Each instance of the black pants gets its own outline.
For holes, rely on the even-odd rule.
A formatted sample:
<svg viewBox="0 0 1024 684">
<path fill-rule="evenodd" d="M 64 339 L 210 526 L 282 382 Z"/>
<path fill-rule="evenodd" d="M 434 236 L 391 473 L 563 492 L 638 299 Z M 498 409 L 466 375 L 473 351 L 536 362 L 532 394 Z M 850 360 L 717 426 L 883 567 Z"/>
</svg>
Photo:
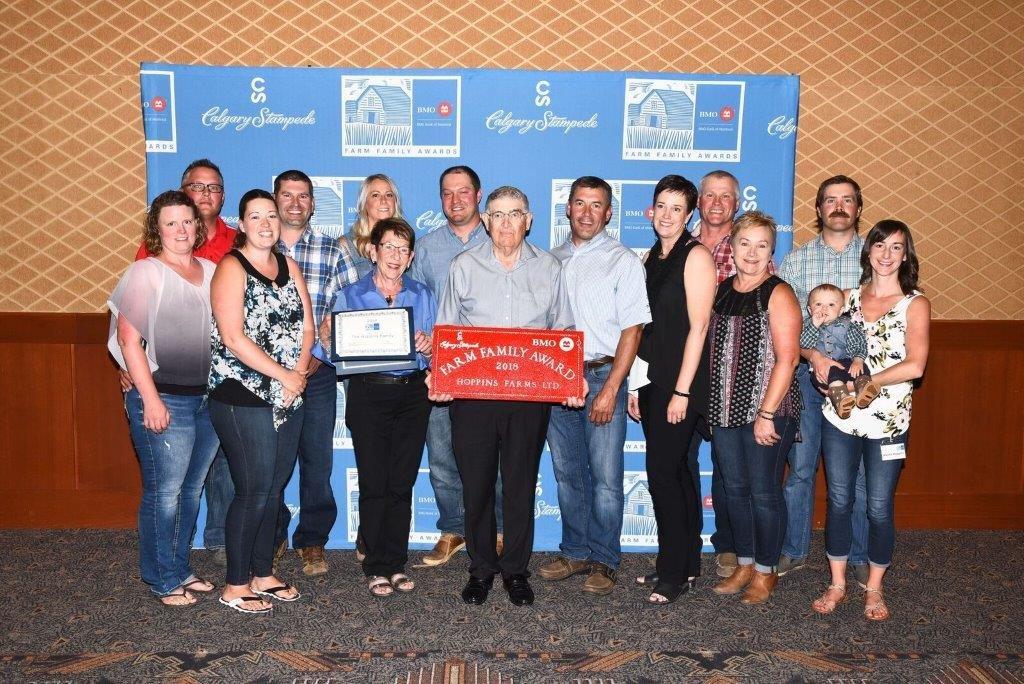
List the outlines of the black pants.
<svg viewBox="0 0 1024 684">
<path fill-rule="evenodd" d="M 408 558 L 408 540 L 410 528 L 412 492 L 424 448 L 430 406 L 422 374 L 418 374 L 406 384 L 376 384 L 359 375 L 351 376 L 346 404 L 346 424 L 351 434 L 358 472 L 360 529 L 367 553 L 362 565 L 365 576 L 389 576 L 403 571 Z"/>
<path fill-rule="evenodd" d="M 672 395 L 650 383 L 639 390 L 639 400 L 642 425 L 646 440 L 646 471 L 657 523 L 659 548 L 656 569 L 660 579 L 675 584 L 681 584 L 689 578 L 700 576 L 700 552 L 702 545 L 700 534 L 702 520 L 698 513 L 698 494 L 686 460 L 698 416 L 692 410 L 688 410 L 684 420 L 676 424 L 667 423 L 666 410 Z"/>
<path fill-rule="evenodd" d="M 534 538 L 534 498 L 540 459 L 544 444 L 551 407 L 546 403 L 478 400 L 455 400 L 450 409 L 453 448 L 463 485 L 467 549 L 470 557 L 470 575 L 486 580 L 499 572 L 505 577 L 517 574 L 527 574 Z M 495 546 L 497 528 L 494 509 L 495 485 L 499 470 L 502 478 L 502 507 L 504 518 L 504 552 L 499 560 Z"/>
</svg>

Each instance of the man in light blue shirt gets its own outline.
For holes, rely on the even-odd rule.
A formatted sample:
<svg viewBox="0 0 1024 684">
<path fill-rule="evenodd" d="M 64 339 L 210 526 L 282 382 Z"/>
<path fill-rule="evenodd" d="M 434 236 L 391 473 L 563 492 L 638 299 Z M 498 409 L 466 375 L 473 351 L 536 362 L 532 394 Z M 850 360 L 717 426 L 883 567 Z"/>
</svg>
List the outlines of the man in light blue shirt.
<svg viewBox="0 0 1024 684">
<path fill-rule="evenodd" d="M 454 166 L 442 172 L 439 182 L 442 207 L 448 223 L 417 240 L 416 256 L 407 275 L 425 284 L 440 301 L 453 259 L 462 252 L 489 241 L 479 213 L 479 205 L 482 195 L 480 177 L 469 166 Z M 465 547 L 465 531 L 462 484 L 452 447 L 451 427 L 448 404 L 434 404 L 431 411 L 427 439 L 429 473 L 439 515 L 437 525 L 441 535 L 433 550 L 424 556 L 423 563 L 430 566 L 443 565 L 456 553 Z M 503 522 L 499 505 L 497 510 L 499 537 Z"/>
<path fill-rule="evenodd" d="M 553 406 L 547 434 L 557 484 L 562 526 L 561 556 L 540 568 L 538 574 L 546 580 L 560 580 L 590 570 L 582 591 L 593 596 L 611 593 L 620 559 L 620 539 L 623 516 L 623 451 L 626 429 L 627 376 L 638 347 L 643 326 L 651 320 L 643 264 L 637 255 L 607 233 L 606 226 L 612 215 L 612 189 L 604 179 L 586 175 L 574 181 L 570 189 L 566 211 L 572 234 L 551 252 L 561 261 L 576 328 L 584 332 L 585 379 L 591 389 L 583 409 Z"/>
<path fill-rule="evenodd" d="M 860 186 L 851 178 L 840 175 L 824 180 L 819 187 L 815 204 L 819 235 L 785 257 L 778 275 L 793 288 L 799 301 L 805 304 L 810 290 L 824 283 L 830 283 L 844 290 L 858 286 L 862 268 L 860 262 L 863 240 L 857 233 L 863 202 Z M 789 469 L 784 488 L 788 519 L 778 570 L 779 577 L 803 568 L 809 549 L 814 499 L 814 486 L 821 446 L 822 396 L 811 382 L 810 373 L 815 373 L 823 383 L 827 380 L 829 366 L 839 364 L 813 348 L 800 350 L 804 361 L 799 364 L 796 375 L 804 402 L 800 423 L 801 441 L 794 443 L 789 454 Z M 849 562 L 858 581 L 863 585 L 867 578 L 867 533 L 866 492 L 863 467 L 857 477 L 853 518 L 853 542 Z"/>
</svg>

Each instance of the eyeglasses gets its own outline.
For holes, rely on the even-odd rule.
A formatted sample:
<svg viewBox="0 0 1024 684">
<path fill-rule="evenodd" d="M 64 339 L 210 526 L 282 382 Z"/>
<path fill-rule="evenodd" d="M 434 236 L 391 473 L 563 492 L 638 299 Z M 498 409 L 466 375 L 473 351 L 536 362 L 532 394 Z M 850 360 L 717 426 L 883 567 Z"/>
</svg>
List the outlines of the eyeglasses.
<svg viewBox="0 0 1024 684">
<path fill-rule="evenodd" d="M 396 252 L 402 256 L 408 256 L 412 250 L 407 246 L 399 245 L 388 242 L 380 245 L 380 249 L 387 253 L 392 253 Z"/>
<path fill-rule="evenodd" d="M 213 183 L 207 184 L 200 182 L 192 182 L 182 186 L 182 188 L 198 194 L 202 194 L 207 191 L 211 194 L 221 194 L 224 190 L 224 185 Z"/>
<path fill-rule="evenodd" d="M 492 221 L 501 222 L 507 218 L 512 221 L 518 221 L 526 216 L 530 212 L 526 212 L 517 209 L 507 212 L 498 211 L 486 212 Z"/>
</svg>

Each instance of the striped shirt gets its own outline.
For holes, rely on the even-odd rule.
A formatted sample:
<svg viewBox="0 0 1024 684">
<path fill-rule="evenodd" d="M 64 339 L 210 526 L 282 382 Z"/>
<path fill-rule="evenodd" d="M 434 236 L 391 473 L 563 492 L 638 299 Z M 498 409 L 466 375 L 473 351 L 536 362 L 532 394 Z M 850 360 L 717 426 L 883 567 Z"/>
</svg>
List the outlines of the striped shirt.
<svg viewBox="0 0 1024 684">
<path fill-rule="evenodd" d="M 357 274 L 350 257 L 346 251 L 342 249 L 338 241 L 314 232 L 308 227 L 290 249 L 282 240 L 277 243 L 279 252 L 294 259 L 302 271 L 312 303 L 314 325 L 318 328 L 323 318 L 332 307 L 336 293 L 344 286 L 356 282 Z"/>
<path fill-rule="evenodd" d="M 601 356 L 614 356 L 622 330 L 637 325 L 643 325 L 652 321 L 646 290 L 644 266 L 638 256 L 602 230 L 591 240 L 577 247 L 570 238 L 550 252 L 562 263 L 569 299 L 577 329 L 583 331 L 585 359 L 589 361 Z"/>
<path fill-rule="evenodd" d="M 819 285 L 829 283 L 845 290 L 858 286 L 862 270 L 860 262 L 863 239 L 855 233 L 843 252 L 837 252 L 827 245 L 820 234 L 812 240 L 786 255 L 778 275 L 792 287 L 801 306 L 804 320 L 810 317 L 806 305 L 810 291 Z"/>
</svg>

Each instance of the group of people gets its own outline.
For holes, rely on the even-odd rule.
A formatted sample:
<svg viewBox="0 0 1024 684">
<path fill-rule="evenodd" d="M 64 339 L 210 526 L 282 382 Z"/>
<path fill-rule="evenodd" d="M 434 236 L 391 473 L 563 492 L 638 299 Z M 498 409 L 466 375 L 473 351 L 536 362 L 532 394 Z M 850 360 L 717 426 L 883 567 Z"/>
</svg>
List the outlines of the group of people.
<svg viewBox="0 0 1024 684">
<path fill-rule="evenodd" d="M 159 194 L 149 209 L 140 253 L 111 296 L 111 350 L 123 369 L 126 409 L 144 480 L 139 522 L 141 576 L 165 605 L 188 606 L 216 587 L 191 571 L 189 553 L 204 482 L 208 498 L 207 547 L 224 548 L 227 571 L 219 602 L 242 613 L 268 613 L 276 601 L 296 601 L 301 592 L 276 574 L 291 520 L 281 494 L 298 461 L 300 516 L 292 541 L 309 575 L 328 571 L 324 548 L 337 514 L 330 482 L 337 373 L 330 363 L 331 311 L 411 307 L 417 356 L 414 368 L 349 375 L 345 417 L 352 436 L 360 491 L 357 554 L 371 594 L 380 597 L 416 589 L 406 570 L 412 489 L 425 443 L 441 538 L 422 562 L 443 565 L 465 547 L 470 575 L 461 595 L 466 604 L 483 605 L 499 573 L 511 603 L 529 606 L 534 494 L 543 444 L 550 446 L 562 523 L 560 553 L 536 572 L 552 582 L 584 574 L 583 593 L 606 596 L 616 586 L 624 503 L 623 454 L 627 415 L 641 422 L 647 443 L 646 466 L 660 545 L 654 571 L 635 579 L 654 604 L 672 603 L 695 586 L 700 573 L 702 512 L 697 454 L 702 441 L 711 440 L 718 595 L 741 594 L 746 605 L 768 602 L 780 577 L 803 566 L 808 553 L 815 472 L 823 451 L 829 492 L 826 540 L 831 579 L 813 609 L 828 614 L 846 599 L 846 564 L 865 588 L 865 617 L 887 619 L 881 584 L 894 547 L 893 496 L 905 456 L 913 381 L 923 373 L 928 351 L 929 303 L 917 289 L 918 263 L 909 227 L 895 220 L 880 221 L 861 239 L 857 229 L 863 202 L 857 182 L 840 175 L 822 182 L 815 202 L 820 235 L 774 266 L 776 224 L 758 210 L 737 216 L 740 182 L 727 171 L 713 171 L 696 185 L 677 174 L 661 178 L 652 197 L 655 243 L 642 259 L 608 233 L 613 189 L 600 177 L 584 176 L 572 183 L 566 209 L 571 235 L 549 253 L 525 241 L 533 220 L 527 195 L 513 186 L 498 187 L 483 201 L 480 178 L 468 165 L 447 168 L 438 185 L 446 224 L 419 238 L 402 216 L 398 188 L 385 174 L 370 175 L 362 184 L 353 231 L 335 241 L 312 231 L 313 185 L 307 174 L 294 169 L 277 175 L 273 193 L 252 189 L 241 198 L 237 233 L 220 220 L 225 184 L 217 166 L 204 158 L 186 168 L 180 189 Z M 431 337 L 434 324 L 580 330 L 584 332 L 584 394 L 561 404 L 456 398 L 430 389 Z"/>
</svg>

